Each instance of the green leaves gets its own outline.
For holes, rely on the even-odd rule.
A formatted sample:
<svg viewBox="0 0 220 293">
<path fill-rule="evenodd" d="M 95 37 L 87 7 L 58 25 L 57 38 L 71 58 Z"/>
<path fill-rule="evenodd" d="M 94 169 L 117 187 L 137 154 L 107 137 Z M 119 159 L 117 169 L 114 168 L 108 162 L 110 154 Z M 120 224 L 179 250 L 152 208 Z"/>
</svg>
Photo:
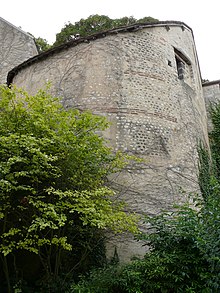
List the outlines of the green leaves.
<svg viewBox="0 0 220 293">
<path fill-rule="evenodd" d="M 35 37 L 35 42 L 39 53 L 43 52 L 49 49 L 50 49 L 51 46 L 48 44 L 47 40 L 40 37 L 36 38 Z"/>
<path fill-rule="evenodd" d="M 115 195 L 112 190 L 104 186 L 104 182 L 110 173 L 119 171 L 122 167 L 126 165 L 129 158 L 125 157 L 120 153 L 114 154 L 102 137 L 97 134 L 109 125 L 103 117 L 96 116 L 88 112 L 81 113 L 77 110 L 71 109 L 64 109 L 59 99 L 54 98 L 45 91 L 41 90 L 34 96 L 30 96 L 23 90 L 14 88 L 10 89 L 3 86 L 0 89 L 0 223 L 0 254 L 6 256 L 10 254 L 16 255 L 18 251 L 27 251 L 37 254 L 47 275 L 52 274 L 52 257 L 58 258 L 53 272 L 58 272 L 61 265 L 60 254 L 64 251 L 76 250 L 79 245 L 75 239 L 78 231 L 85 234 L 88 228 L 103 230 L 110 229 L 116 232 L 128 231 L 137 232 L 136 215 L 124 213 L 124 204 L 115 200 Z M 70 240 L 69 231 L 75 231 L 76 235 L 70 235 L 74 241 L 74 247 Z M 5 263 L 5 272 L 8 267 Z"/>
<path fill-rule="evenodd" d="M 99 15 L 95 14 L 97 15 L 91 15 L 87 18 L 74 23 L 74 24 L 71 23 L 65 24 L 64 28 L 62 28 L 61 32 L 57 33 L 56 36 L 56 41 L 53 46 L 60 45 L 75 38 L 78 34 L 82 37 L 84 37 L 95 33 L 104 31 L 108 30 L 122 26 L 125 26 L 130 25 L 135 23 L 152 22 L 158 21 L 158 20 L 151 17 L 146 17 L 138 20 L 131 16 L 129 17 L 125 17 L 117 19 L 112 19 L 107 16 L 103 15 Z"/>
</svg>

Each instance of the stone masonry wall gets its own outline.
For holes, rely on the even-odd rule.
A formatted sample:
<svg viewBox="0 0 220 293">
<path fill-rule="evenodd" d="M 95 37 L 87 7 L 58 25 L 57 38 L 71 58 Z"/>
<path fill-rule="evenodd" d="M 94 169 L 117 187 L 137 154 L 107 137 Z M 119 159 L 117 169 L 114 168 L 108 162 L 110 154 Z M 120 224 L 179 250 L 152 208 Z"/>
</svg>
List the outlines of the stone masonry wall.
<svg viewBox="0 0 220 293">
<path fill-rule="evenodd" d="M 0 44 L 1 42 L 0 51 L 0 84 L 6 84 L 7 72 L 24 61 L 32 57 L 38 53 L 35 43 L 32 37 L 27 34 L 6 21 L 0 17 Z"/>
<path fill-rule="evenodd" d="M 203 84 L 203 93 L 206 105 L 208 120 L 208 130 L 210 131 L 212 127 L 211 125 L 211 121 L 209 115 L 209 108 L 211 103 L 220 102 L 220 80 L 216 80 L 218 81 L 207 82 Z"/>
<path fill-rule="evenodd" d="M 91 109 L 95 114 L 105 115 L 112 125 L 104 134 L 114 149 L 131 153 L 143 158 L 143 163 L 137 166 L 131 166 L 123 172 L 112 176 L 112 184 L 120 193 L 121 197 L 125 199 L 130 209 L 140 214 L 156 214 L 162 209 L 171 208 L 174 203 L 184 201 L 185 197 L 180 188 L 188 192 L 198 191 L 197 176 L 197 157 L 196 144 L 200 138 L 208 145 L 206 121 L 206 112 L 202 92 L 201 80 L 194 41 L 191 30 L 185 25 L 178 25 L 174 23 L 169 25 L 158 25 L 146 27 L 133 32 L 121 32 L 64 49 L 47 57 L 39 60 L 19 70 L 13 81 L 17 86 L 24 87 L 29 93 L 34 93 L 48 81 L 52 81 L 52 93 L 63 97 L 64 106 L 85 109 Z M 116 245 L 119 253 L 125 261 L 133 254 L 143 254 L 146 250 L 128 236 L 127 240 L 118 238 L 112 239 L 109 246 L 109 252 L 113 252 Z"/>
</svg>

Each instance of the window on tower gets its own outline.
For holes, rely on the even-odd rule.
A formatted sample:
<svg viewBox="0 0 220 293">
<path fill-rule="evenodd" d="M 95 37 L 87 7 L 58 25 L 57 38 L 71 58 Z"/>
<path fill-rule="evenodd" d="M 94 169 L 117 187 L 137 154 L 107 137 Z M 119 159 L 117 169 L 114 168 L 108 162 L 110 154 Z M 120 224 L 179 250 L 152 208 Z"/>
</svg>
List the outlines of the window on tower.
<svg viewBox="0 0 220 293">
<path fill-rule="evenodd" d="M 178 77 L 181 80 L 185 80 L 189 78 L 190 77 L 191 67 L 191 63 L 189 59 L 181 52 L 175 48 L 174 49 L 176 64 L 177 71 Z"/>
</svg>

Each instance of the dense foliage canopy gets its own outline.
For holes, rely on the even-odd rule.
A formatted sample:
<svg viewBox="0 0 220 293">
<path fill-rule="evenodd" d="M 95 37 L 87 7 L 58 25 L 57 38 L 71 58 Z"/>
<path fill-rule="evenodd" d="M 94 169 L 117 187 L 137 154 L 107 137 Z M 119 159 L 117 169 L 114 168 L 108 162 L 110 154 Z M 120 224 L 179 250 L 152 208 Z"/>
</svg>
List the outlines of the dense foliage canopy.
<svg viewBox="0 0 220 293">
<path fill-rule="evenodd" d="M 158 21 L 158 20 L 151 17 L 147 17 L 140 19 L 136 19 L 133 17 L 125 17 L 117 19 L 112 19 L 107 16 L 103 15 L 99 15 L 95 14 L 97 15 L 92 15 L 90 16 L 86 19 L 81 19 L 80 21 L 73 23 L 75 24 L 70 23 L 66 24 L 62 29 L 61 32 L 56 35 L 56 40 L 54 44 L 55 45 L 59 45 L 68 41 L 72 39 L 77 35 L 79 35 L 83 37 L 99 32 L 104 31 L 118 27 L 122 26 L 126 26 L 131 24 L 138 23 L 153 22 Z"/>
<path fill-rule="evenodd" d="M 140 19 L 136 19 L 133 17 L 124 17 L 116 19 L 112 19 L 107 16 L 103 15 L 99 15 L 95 14 L 96 15 L 91 15 L 85 19 L 81 19 L 73 24 L 70 22 L 64 25 L 60 32 L 56 34 L 56 40 L 52 46 L 60 45 L 73 39 L 78 36 L 83 37 L 99 32 L 104 31 L 122 26 L 124 26 L 136 23 L 143 23 L 159 21 L 157 19 L 150 17 L 145 17 Z M 51 47 L 46 40 L 39 37 L 35 39 L 39 52 L 43 52 Z"/>
</svg>

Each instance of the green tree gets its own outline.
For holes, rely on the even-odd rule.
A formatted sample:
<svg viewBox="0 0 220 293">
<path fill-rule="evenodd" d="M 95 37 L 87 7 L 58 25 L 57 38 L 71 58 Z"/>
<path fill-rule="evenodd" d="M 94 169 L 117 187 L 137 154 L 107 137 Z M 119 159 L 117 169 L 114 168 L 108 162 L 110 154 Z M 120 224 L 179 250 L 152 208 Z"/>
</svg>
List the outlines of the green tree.
<svg viewBox="0 0 220 293">
<path fill-rule="evenodd" d="M 39 53 L 43 52 L 51 48 L 51 45 L 48 44 L 47 40 L 40 37 L 36 38 L 35 37 L 35 42 Z"/>
<path fill-rule="evenodd" d="M 82 19 L 79 21 L 74 23 L 74 24 L 70 23 L 66 24 L 61 30 L 61 32 L 56 35 L 56 41 L 54 45 L 59 45 L 68 41 L 78 34 L 83 37 L 99 31 L 106 30 L 110 29 L 112 26 L 112 21 L 108 16 L 100 15 L 91 15 L 86 19 Z"/>
<path fill-rule="evenodd" d="M 11 289 L 11 277 L 21 278 L 22 269 L 17 262 L 17 253 L 26 251 L 36 255 L 43 268 L 45 279 L 56 278 L 62 269 L 63 251 L 76 251 L 79 246 L 76 237 L 91 228 L 101 231 L 108 229 L 118 232 L 128 231 L 133 232 L 137 231 L 135 215 L 124 212 L 124 204 L 114 199 L 114 192 L 104 184 L 108 174 L 119 171 L 126 163 L 127 159 L 119 153 L 113 154 L 102 137 L 98 136 L 97 131 L 104 130 L 108 125 L 105 119 L 87 112 L 81 113 L 77 110 L 71 109 L 64 109 L 59 99 L 51 96 L 46 91 L 40 90 L 35 96 L 31 96 L 22 90 L 14 88 L 10 89 L 3 86 L 0 89 L 0 190 L 0 256 L 9 293 Z M 29 268 L 35 265 L 31 263 Z"/>
<path fill-rule="evenodd" d="M 49 45 L 47 40 L 40 37 L 37 38 L 35 37 L 30 33 L 27 33 L 33 37 L 39 53 L 41 53 L 51 48 L 51 47 L 50 43 Z"/>
<path fill-rule="evenodd" d="M 38 49 L 39 53 L 43 52 L 49 49 L 53 46 L 57 46 L 69 41 L 75 38 L 79 35 L 80 37 L 84 37 L 95 33 L 123 26 L 125 26 L 137 23 L 146 23 L 150 22 L 151 23 L 159 20 L 151 17 L 145 17 L 140 19 L 136 19 L 132 16 L 128 17 L 124 17 L 116 19 L 112 19 L 107 16 L 95 14 L 96 15 L 90 15 L 88 18 L 84 19 L 83 18 L 73 24 L 69 22 L 66 24 L 64 26 L 59 33 L 56 34 L 56 40 L 53 45 L 48 44 L 47 40 L 40 37 L 34 38 Z"/>
<path fill-rule="evenodd" d="M 56 34 L 56 40 L 53 46 L 59 45 L 71 40 L 72 39 L 78 34 L 82 37 L 83 37 L 99 32 L 111 29 L 122 26 L 124 26 L 140 22 L 154 22 L 159 20 L 150 17 L 146 17 L 139 20 L 138 20 L 133 17 L 125 17 L 117 19 L 112 19 L 107 16 L 103 15 L 99 15 L 95 14 L 97 15 L 91 15 L 86 19 L 81 19 L 80 21 L 73 23 L 75 24 L 70 23 L 66 24 L 65 25 L 61 30 L 60 32 Z"/>
</svg>

